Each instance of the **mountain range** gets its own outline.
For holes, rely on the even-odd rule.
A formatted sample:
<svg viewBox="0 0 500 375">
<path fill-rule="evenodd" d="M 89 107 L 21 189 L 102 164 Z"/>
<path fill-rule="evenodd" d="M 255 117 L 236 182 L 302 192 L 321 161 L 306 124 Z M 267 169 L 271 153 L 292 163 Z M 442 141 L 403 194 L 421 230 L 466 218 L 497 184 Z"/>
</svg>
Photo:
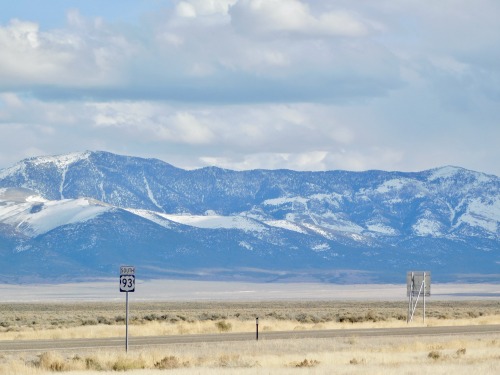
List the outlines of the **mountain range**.
<svg viewBox="0 0 500 375">
<path fill-rule="evenodd" d="M 431 271 L 433 280 L 444 282 L 500 281 L 500 179 L 496 176 L 449 166 L 419 172 L 349 171 L 301 172 L 289 170 L 258 170 L 236 171 L 212 167 L 190 170 L 181 169 L 159 160 L 88 151 L 61 155 L 28 158 L 0 171 L 0 280 L 6 282 L 74 281 L 116 276 L 121 264 L 135 265 L 138 278 L 180 278 L 209 280 L 284 281 L 313 281 L 343 283 L 405 282 L 406 271 L 419 270 Z"/>
</svg>

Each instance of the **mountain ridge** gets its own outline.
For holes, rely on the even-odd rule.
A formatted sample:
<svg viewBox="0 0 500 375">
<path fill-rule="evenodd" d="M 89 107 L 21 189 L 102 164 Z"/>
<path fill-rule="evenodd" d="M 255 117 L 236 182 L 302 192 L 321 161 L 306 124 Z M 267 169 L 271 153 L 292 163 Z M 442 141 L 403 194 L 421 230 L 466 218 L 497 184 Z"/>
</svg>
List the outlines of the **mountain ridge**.
<svg viewBox="0 0 500 375">
<path fill-rule="evenodd" d="M 262 170 L 236 171 L 214 167 L 185 170 L 159 160 L 117 155 L 111 153 L 86 151 L 56 156 L 28 158 L 0 172 L 0 247 L 7 259 L 14 253 L 25 262 L 26 274 L 32 271 L 42 278 L 52 279 L 61 275 L 49 270 L 33 271 L 33 259 L 64 259 L 69 268 L 85 269 L 89 277 L 114 274 L 120 263 L 128 261 L 147 268 L 146 277 L 184 277 L 270 281 L 278 271 L 279 279 L 337 282 L 358 281 L 389 282 L 403 276 L 407 269 L 429 269 L 444 280 L 456 280 L 468 274 L 500 275 L 500 178 L 450 165 L 419 172 L 392 172 L 372 170 L 360 172 L 338 171 L 307 172 L 287 170 Z M 46 202 L 15 202 L 5 194 L 16 194 L 15 189 L 28 189 L 44 198 Z M 67 279 L 82 277 L 82 272 L 74 271 Z M 4 277 L 14 279 L 19 276 L 12 272 Z M 43 220 L 48 230 L 40 230 Z M 126 249 L 126 257 L 119 249 Z"/>
</svg>

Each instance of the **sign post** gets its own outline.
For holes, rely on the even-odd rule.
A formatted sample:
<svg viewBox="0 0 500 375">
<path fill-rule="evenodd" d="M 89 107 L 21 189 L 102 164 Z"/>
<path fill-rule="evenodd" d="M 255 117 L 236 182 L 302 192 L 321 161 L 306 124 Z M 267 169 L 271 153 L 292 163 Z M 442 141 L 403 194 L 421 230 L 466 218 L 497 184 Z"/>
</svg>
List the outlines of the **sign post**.
<svg viewBox="0 0 500 375">
<path fill-rule="evenodd" d="M 422 296 L 423 300 L 423 322 L 425 325 L 426 301 L 426 297 L 429 297 L 431 294 L 431 271 L 414 271 L 412 272 L 407 272 L 407 295 L 409 299 L 407 318 L 407 323 L 410 323 L 413 319 L 419 298 Z M 416 298 L 414 302 L 414 297 Z"/>
<path fill-rule="evenodd" d="M 259 319 L 260 318 L 256 317 L 256 341 L 258 341 L 259 337 Z"/>
<path fill-rule="evenodd" d="M 126 330 L 125 349 L 128 353 L 128 323 L 129 319 L 128 317 L 129 313 L 128 294 L 130 292 L 135 292 L 135 266 L 120 266 L 120 292 L 126 292 Z"/>
</svg>

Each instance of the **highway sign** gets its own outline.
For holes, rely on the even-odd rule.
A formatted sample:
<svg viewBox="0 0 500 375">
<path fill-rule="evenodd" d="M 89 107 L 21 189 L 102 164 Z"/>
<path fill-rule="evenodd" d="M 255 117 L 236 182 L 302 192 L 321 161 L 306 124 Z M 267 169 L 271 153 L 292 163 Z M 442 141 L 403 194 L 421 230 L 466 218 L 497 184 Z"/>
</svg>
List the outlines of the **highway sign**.
<svg viewBox="0 0 500 375">
<path fill-rule="evenodd" d="M 135 267 L 133 266 L 121 266 L 120 269 L 120 275 L 135 275 Z"/>
<path fill-rule="evenodd" d="M 135 290 L 135 267 L 133 266 L 121 266 L 120 269 L 120 292 L 134 292 Z"/>
<path fill-rule="evenodd" d="M 407 272 L 407 278 L 406 276 L 407 286 L 407 296 L 416 296 L 424 294 L 428 298 L 431 294 L 431 271 L 414 271 L 412 272 Z"/>
<path fill-rule="evenodd" d="M 120 278 L 120 292 L 134 292 L 135 290 L 135 276 L 133 275 L 121 275 Z"/>
</svg>

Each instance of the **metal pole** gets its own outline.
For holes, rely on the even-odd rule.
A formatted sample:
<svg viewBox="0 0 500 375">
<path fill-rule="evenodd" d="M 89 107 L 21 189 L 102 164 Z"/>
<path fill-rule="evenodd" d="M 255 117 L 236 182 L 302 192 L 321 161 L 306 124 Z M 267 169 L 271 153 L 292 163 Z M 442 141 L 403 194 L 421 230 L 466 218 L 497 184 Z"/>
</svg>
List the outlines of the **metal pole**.
<svg viewBox="0 0 500 375">
<path fill-rule="evenodd" d="M 425 316 L 426 310 L 425 289 L 425 277 L 426 275 L 424 271 L 423 276 L 423 293 L 424 291 L 423 298 L 423 323 L 425 326 Z"/>
<path fill-rule="evenodd" d="M 411 323 L 413 318 L 414 302 L 414 295 L 415 285 L 414 274 L 412 271 L 411 278 L 411 306 L 410 317 L 410 321 Z"/>
<path fill-rule="evenodd" d="M 413 319 L 414 314 L 418 303 L 419 298 L 422 292 L 422 289 L 424 285 L 423 282 L 420 287 L 419 292 L 416 299 L 414 304 L 410 321 L 414 320 Z"/>
<path fill-rule="evenodd" d="M 260 318 L 256 317 L 256 341 L 258 341 L 259 337 L 259 319 Z"/>
<path fill-rule="evenodd" d="M 411 314 L 413 307 L 413 300 L 414 282 L 414 274 L 413 272 L 411 273 L 410 286 L 409 303 L 408 310 L 407 323 L 411 322 L 412 320 L 412 312 Z"/>
<path fill-rule="evenodd" d="M 130 293 L 126 292 L 126 336 L 125 349 L 127 353 L 128 351 L 128 325 L 129 317 L 128 319 L 129 314 L 129 310 L 128 295 Z"/>
<path fill-rule="evenodd" d="M 408 295 L 408 300 L 407 315 L 407 323 L 409 323 L 410 309 L 410 295 Z"/>
</svg>

